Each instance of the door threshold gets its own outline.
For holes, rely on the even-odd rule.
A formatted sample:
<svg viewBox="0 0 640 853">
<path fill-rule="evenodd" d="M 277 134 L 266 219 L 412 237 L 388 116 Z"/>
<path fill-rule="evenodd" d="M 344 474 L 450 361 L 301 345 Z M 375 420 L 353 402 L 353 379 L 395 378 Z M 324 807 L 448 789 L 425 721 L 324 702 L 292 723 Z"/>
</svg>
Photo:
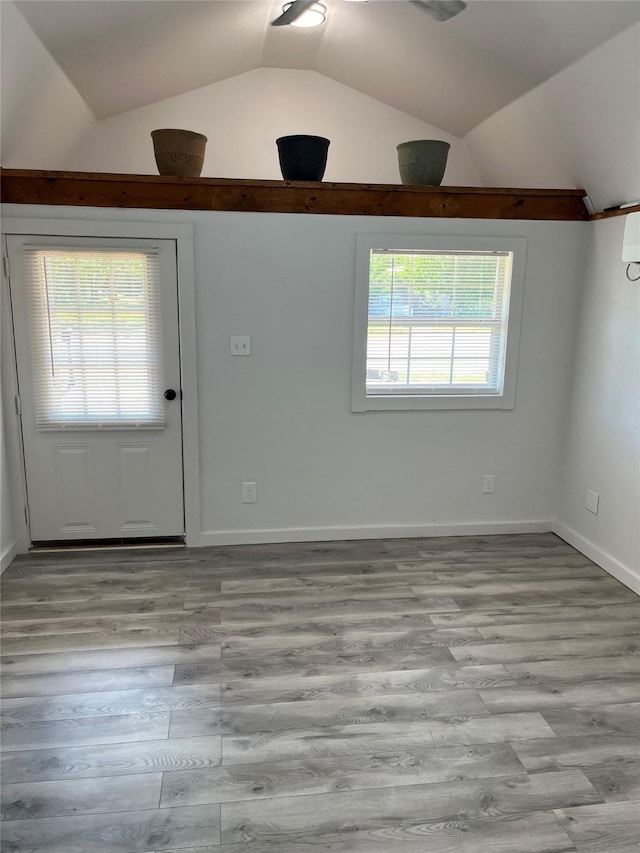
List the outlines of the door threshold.
<svg viewBox="0 0 640 853">
<path fill-rule="evenodd" d="M 67 551 L 111 551 L 116 550 L 163 549 L 186 548 L 185 538 L 181 537 L 169 537 L 161 539 L 154 538 L 94 540 L 58 541 L 38 541 L 31 544 L 29 553 L 45 553 Z"/>
</svg>

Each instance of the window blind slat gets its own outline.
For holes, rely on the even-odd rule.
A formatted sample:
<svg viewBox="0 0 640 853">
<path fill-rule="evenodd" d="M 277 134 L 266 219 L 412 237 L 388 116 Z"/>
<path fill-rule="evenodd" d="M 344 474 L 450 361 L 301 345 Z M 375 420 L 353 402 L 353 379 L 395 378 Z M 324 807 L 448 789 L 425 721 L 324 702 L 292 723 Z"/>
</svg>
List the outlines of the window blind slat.
<svg viewBox="0 0 640 853">
<path fill-rule="evenodd" d="M 164 427 L 160 310 L 159 262 L 156 250 L 132 251 L 57 249 L 27 246 L 23 256 L 27 291 L 34 386 L 36 426 L 40 429 L 123 427 Z"/>
</svg>

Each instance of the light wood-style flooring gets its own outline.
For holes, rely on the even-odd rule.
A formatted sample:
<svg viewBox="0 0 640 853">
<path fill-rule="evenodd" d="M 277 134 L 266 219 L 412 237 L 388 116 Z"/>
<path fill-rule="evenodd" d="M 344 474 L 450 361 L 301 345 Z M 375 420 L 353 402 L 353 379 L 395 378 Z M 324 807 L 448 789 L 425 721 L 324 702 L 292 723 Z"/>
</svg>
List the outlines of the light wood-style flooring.
<svg viewBox="0 0 640 853">
<path fill-rule="evenodd" d="M 438 853 L 638 853 L 640 845 L 640 598 L 555 536 L 542 534 L 202 548 L 56 552 L 19 557 L 3 576 L 3 662 L 2 853 Z"/>
</svg>

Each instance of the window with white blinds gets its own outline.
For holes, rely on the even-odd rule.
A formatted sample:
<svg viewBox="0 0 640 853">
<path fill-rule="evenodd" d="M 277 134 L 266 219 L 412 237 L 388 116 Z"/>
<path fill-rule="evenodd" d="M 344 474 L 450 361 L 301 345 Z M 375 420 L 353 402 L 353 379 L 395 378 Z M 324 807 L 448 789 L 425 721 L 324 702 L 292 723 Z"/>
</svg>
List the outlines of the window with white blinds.
<svg viewBox="0 0 640 853">
<path fill-rule="evenodd" d="M 158 253 L 154 250 L 120 250 L 60 248 L 24 246 L 24 266 L 27 291 L 37 427 L 41 429 L 162 427 L 164 423 Z"/>
<path fill-rule="evenodd" d="M 517 293 L 516 310 L 511 312 L 514 260 L 518 247 L 504 248 L 504 240 L 497 240 L 499 246 L 491 247 L 491 239 L 415 238 L 404 246 L 396 235 L 388 244 L 365 236 L 360 250 L 360 277 L 367 280 L 359 284 L 360 295 L 356 302 L 356 349 L 354 371 L 354 411 L 372 408 L 403 408 L 403 399 L 409 408 L 483 408 L 508 407 L 504 400 L 509 336 L 515 333 L 513 314 L 518 314 L 522 292 Z M 415 401 L 431 399 L 426 407 Z"/>
</svg>

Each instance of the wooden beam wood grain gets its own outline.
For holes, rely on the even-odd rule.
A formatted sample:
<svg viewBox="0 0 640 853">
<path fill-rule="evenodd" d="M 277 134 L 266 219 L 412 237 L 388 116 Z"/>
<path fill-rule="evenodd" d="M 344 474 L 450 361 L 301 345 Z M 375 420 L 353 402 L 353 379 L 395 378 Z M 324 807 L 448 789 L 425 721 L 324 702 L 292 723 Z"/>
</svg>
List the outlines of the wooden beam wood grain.
<svg viewBox="0 0 640 853">
<path fill-rule="evenodd" d="M 2 169 L 1 173 L 0 200 L 5 203 L 82 206 L 117 208 L 168 209 L 385 216 L 554 220 L 585 220 L 589 217 L 584 201 L 585 191 L 577 189 L 536 189 L 404 186 L 389 184 L 328 183 L 208 178 L 178 178 L 147 175 L 84 173 L 52 171 Z"/>
</svg>

